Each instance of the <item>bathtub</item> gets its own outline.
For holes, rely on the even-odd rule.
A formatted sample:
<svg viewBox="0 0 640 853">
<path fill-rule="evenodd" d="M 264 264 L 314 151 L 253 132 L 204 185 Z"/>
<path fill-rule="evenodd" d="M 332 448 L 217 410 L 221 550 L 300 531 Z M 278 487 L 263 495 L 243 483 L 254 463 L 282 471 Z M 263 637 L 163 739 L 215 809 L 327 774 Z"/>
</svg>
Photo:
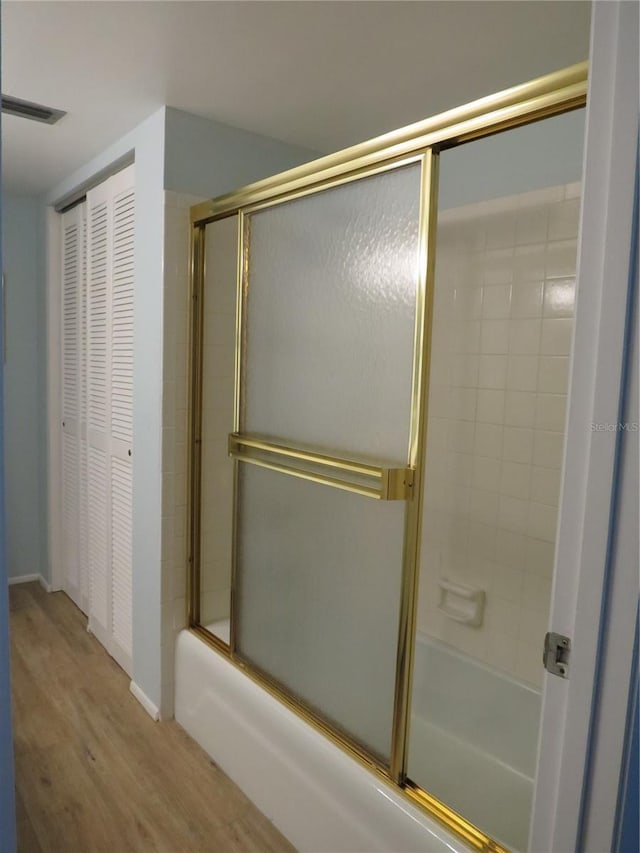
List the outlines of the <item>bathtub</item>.
<svg viewBox="0 0 640 853">
<path fill-rule="evenodd" d="M 415 654 L 413 704 L 408 773 L 414 781 L 459 812 L 487 833 L 511 849 L 526 850 L 535 775 L 541 700 L 541 692 L 423 635 L 418 634 Z"/>
<path fill-rule="evenodd" d="M 460 853 L 471 849 L 392 786 L 385 784 L 189 631 L 182 631 L 177 638 L 175 682 L 175 718 L 298 850 L 325 853 L 388 851 L 399 853 L 418 851 Z M 524 730 L 536 718 L 536 694 L 422 636 L 416 649 L 415 704 L 411 735 L 413 759 L 409 765 L 413 778 L 480 826 L 514 846 L 514 838 L 526 837 L 531 780 L 522 768 L 533 771 L 536 749 L 524 746 L 513 726 L 495 726 L 496 715 L 517 716 Z M 477 787 L 496 789 L 481 806 L 489 811 L 478 818 Z M 513 786 L 518 787 L 518 808 L 512 810 Z M 509 808 L 499 799 L 509 784 Z M 503 732 L 499 740 L 491 735 L 497 729 Z"/>
</svg>

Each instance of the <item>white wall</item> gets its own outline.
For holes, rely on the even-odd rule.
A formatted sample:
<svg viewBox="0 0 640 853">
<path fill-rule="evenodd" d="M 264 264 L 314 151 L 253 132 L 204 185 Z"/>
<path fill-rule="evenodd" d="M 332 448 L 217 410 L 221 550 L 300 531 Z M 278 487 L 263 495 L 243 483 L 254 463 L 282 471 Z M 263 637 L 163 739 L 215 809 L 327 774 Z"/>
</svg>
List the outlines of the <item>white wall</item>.
<svg viewBox="0 0 640 853">
<path fill-rule="evenodd" d="M 38 574 L 47 579 L 45 511 L 44 501 L 46 476 L 43 422 L 44 378 L 44 293 L 41 283 L 41 268 L 42 244 L 40 208 L 37 198 L 5 195 L 3 199 L 3 270 L 5 274 L 6 294 L 5 298 L 6 360 L 4 365 L 5 399 L 4 417 L 5 445 L 7 567 L 9 577 Z"/>
</svg>

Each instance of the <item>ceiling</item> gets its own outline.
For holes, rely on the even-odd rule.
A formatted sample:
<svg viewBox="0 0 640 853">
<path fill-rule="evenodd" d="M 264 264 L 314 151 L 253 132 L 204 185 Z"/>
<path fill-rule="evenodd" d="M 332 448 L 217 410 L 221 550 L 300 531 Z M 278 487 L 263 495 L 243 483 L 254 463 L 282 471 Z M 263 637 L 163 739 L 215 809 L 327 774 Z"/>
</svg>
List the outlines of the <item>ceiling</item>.
<svg viewBox="0 0 640 853">
<path fill-rule="evenodd" d="M 588 56 L 590 3 L 578 2 L 328 2 L 68 2 L 31 2 L 8 0 L 2 3 L 2 92 L 69 112 L 58 125 L 50 126 L 10 116 L 2 117 L 3 185 L 6 191 L 36 195 L 46 191 L 164 104 L 323 152 L 333 151 L 508 86 L 580 61 Z"/>
</svg>

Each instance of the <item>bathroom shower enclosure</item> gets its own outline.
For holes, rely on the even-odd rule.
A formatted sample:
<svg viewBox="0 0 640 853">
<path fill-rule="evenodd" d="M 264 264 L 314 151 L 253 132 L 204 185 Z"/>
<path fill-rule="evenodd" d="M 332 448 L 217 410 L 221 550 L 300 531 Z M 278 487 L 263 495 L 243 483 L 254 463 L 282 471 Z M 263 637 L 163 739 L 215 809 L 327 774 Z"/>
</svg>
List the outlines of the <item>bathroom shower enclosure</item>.
<svg viewBox="0 0 640 853">
<path fill-rule="evenodd" d="M 478 849 L 526 849 L 535 778 L 543 671 L 542 650 L 550 607 L 574 301 L 586 67 L 584 63 L 271 178 L 192 209 L 192 327 L 188 599 L 190 630 L 359 761 Z"/>
</svg>

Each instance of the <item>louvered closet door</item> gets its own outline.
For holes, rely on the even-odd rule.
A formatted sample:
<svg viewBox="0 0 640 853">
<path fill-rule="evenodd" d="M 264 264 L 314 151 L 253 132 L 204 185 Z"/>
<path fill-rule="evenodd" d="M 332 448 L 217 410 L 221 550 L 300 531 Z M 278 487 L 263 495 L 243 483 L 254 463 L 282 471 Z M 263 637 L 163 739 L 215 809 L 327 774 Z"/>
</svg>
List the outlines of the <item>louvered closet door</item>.
<svg viewBox="0 0 640 853">
<path fill-rule="evenodd" d="M 87 385 L 88 425 L 87 436 L 88 546 L 90 570 L 90 594 L 89 627 L 126 671 L 131 672 L 132 638 L 132 557 L 131 553 L 132 509 L 132 412 L 134 237 L 134 169 L 130 166 L 87 194 L 88 292 L 87 312 Z"/>
<path fill-rule="evenodd" d="M 132 649 L 132 459 L 133 419 L 133 298 L 134 276 L 134 207 L 133 166 L 112 178 L 112 201 L 111 228 L 113 237 L 112 250 L 111 335 L 110 374 L 111 385 L 110 404 L 111 467 L 110 512 L 112 545 L 111 556 L 111 629 L 114 643 L 130 658 Z"/>
<path fill-rule="evenodd" d="M 62 450 L 62 550 L 63 588 L 76 604 L 85 611 L 87 606 L 85 591 L 86 561 L 82 552 L 82 539 L 83 481 L 82 476 L 83 410 L 83 336 L 82 301 L 85 290 L 86 273 L 85 258 L 85 205 L 81 204 L 61 216 L 62 238 Z"/>
</svg>

